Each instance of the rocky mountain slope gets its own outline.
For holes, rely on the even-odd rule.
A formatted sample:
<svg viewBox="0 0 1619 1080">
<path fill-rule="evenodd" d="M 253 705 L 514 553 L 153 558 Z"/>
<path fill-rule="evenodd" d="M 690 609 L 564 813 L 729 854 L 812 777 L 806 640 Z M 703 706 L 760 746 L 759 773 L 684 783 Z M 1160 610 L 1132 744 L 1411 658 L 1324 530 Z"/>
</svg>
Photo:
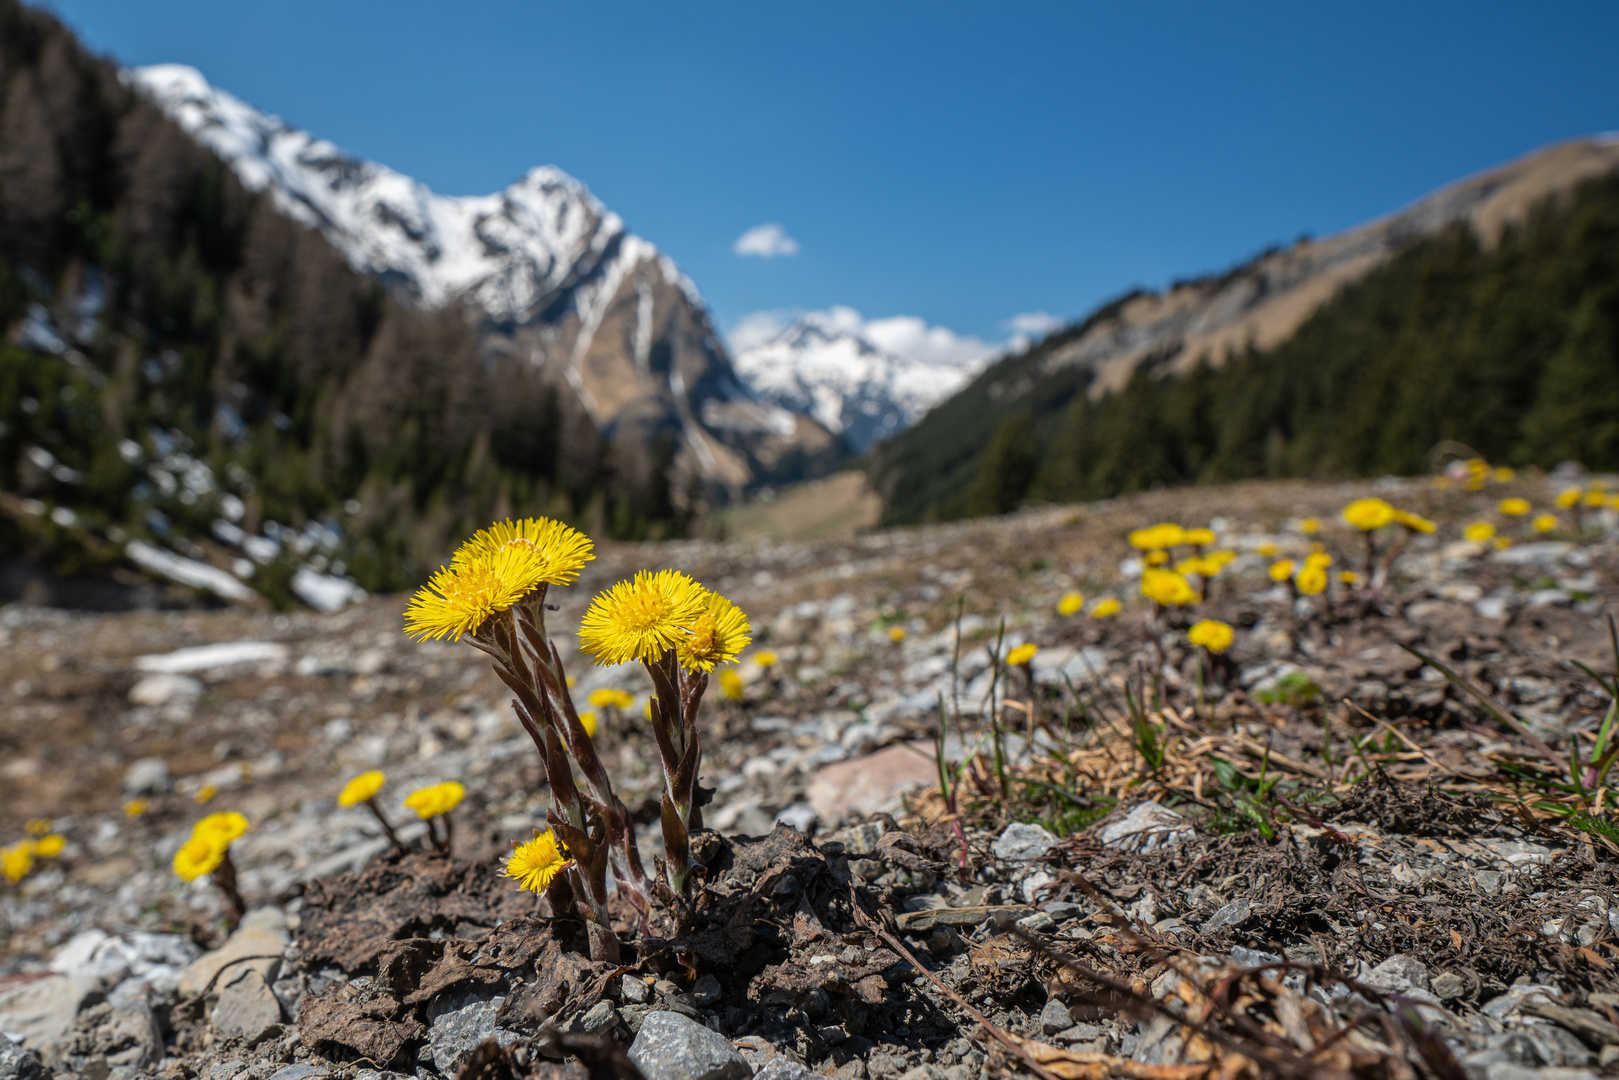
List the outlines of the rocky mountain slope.
<svg viewBox="0 0 1619 1080">
<path fill-rule="evenodd" d="M 356 271 L 374 275 L 395 293 L 427 307 L 465 304 L 481 314 L 484 352 L 519 357 L 567 386 L 603 433 L 649 449 L 660 434 L 675 440 L 676 491 L 701 483 L 710 497 L 735 495 L 758 479 L 789 479 L 838 453 L 831 435 L 807 417 L 760 400 L 736 377 L 696 287 L 664 253 L 632 232 L 579 181 L 552 166 L 536 168 L 497 194 L 448 198 L 383 165 L 363 160 L 213 87 L 194 68 L 158 64 L 126 72 L 125 78 L 185 131 L 227 163 L 248 190 L 268 192 L 278 210 L 321 233 Z"/>
</svg>

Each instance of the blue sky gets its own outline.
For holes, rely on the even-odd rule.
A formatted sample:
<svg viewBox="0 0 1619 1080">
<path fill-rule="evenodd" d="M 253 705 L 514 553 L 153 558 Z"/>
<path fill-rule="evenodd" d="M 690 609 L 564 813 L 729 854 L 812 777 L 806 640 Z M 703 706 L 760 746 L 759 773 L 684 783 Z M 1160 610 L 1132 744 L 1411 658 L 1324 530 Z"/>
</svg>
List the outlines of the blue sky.
<svg viewBox="0 0 1619 1080">
<path fill-rule="evenodd" d="M 51 7 L 98 49 L 127 64 L 185 62 L 249 103 L 454 195 L 496 191 L 537 163 L 568 170 L 693 275 L 726 328 L 754 311 L 851 305 L 870 317 L 907 314 L 987 339 L 1003 338 L 1014 314 L 1041 310 L 1069 319 L 1127 288 L 1223 268 L 1272 243 L 1333 232 L 1395 208 L 1446 182 L 1563 137 L 1619 128 L 1619 4 L 1295 4 L 1123 3 L 587 3 L 391 0 L 57 0 Z M 737 237 L 763 223 L 779 223 L 798 251 L 771 259 L 735 254 Z"/>
</svg>

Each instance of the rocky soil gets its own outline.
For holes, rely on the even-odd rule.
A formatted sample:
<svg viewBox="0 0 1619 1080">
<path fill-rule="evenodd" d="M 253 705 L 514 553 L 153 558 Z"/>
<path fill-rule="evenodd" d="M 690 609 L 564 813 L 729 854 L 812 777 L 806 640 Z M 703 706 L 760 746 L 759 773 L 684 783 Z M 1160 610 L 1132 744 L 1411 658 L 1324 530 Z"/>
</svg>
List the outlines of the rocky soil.
<svg viewBox="0 0 1619 1080">
<path fill-rule="evenodd" d="M 1604 509 L 1544 541 L 1491 509 L 1506 494 L 1546 506 L 1557 486 L 1530 479 L 1474 493 L 1394 480 L 1372 485 L 1257 484 L 1173 492 L 971 523 L 808 542 L 687 542 L 606 548 L 552 618 L 580 702 L 603 686 L 629 690 L 633 706 L 604 712 L 598 741 L 650 855 L 656 851 L 656 755 L 640 712 L 650 685 L 639 668 L 594 669 L 568 651 L 579 614 L 597 589 L 640 567 L 680 567 L 739 602 L 777 662 L 744 661 L 742 699 L 705 702 L 706 882 L 690 932 L 644 940 L 624 921 L 625 966 L 591 965 L 579 925 L 498 875 L 501 856 L 544 824 L 544 770 L 493 673 L 470 647 L 412 643 L 399 632 L 401 598 L 380 598 L 332 615 L 210 611 L 91 615 L 16 606 L 0 610 L 0 847 L 45 817 L 67 845 L 0 896 L 0 1076 L 271 1078 L 560 1074 L 664 1078 L 824 1075 L 932 1080 L 1014 1072 L 1048 1076 L 1597 1076 L 1619 1060 L 1615 830 L 1604 789 L 1572 827 L 1549 750 L 1588 757 L 1611 698 L 1592 672 L 1613 674 L 1607 617 L 1619 607 L 1619 523 Z M 1268 544 L 1301 558 L 1311 515 L 1339 568 L 1362 568 L 1360 539 L 1334 517 L 1349 499 L 1371 493 L 1431 516 L 1442 529 L 1405 547 L 1387 588 L 1299 600 L 1267 576 Z M 1212 527 L 1236 556 L 1195 609 L 1155 613 L 1138 597 L 1128 530 L 1164 519 Z M 253 826 L 232 848 L 250 913 L 232 932 L 211 883 L 181 883 L 168 864 L 197 817 L 220 808 L 244 812 Z M 430 853 L 403 796 L 441 779 L 466 784 L 450 859 Z M 389 773 L 380 800 L 411 852 L 395 854 L 367 812 L 334 804 L 344 779 L 372 767 Z M 1205 615 L 1234 625 L 1236 643 L 1204 668 L 1184 628 Z M 1117 618 L 1057 614 L 1057 598 L 1070 589 L 1126 602 Z M 1458 537 L 1473 520 L 1492 519 L 1516 542 L 1502 551 Z M 1032 664 L 1001 677 L 991 655 L 1027 641 L 1040 647 Z M 1406 646 L 1470 681 L 1517 729 Z M 940 710 L 949 720 L 942 744 L 954 799 L 939 792 Z"/>
</svg>

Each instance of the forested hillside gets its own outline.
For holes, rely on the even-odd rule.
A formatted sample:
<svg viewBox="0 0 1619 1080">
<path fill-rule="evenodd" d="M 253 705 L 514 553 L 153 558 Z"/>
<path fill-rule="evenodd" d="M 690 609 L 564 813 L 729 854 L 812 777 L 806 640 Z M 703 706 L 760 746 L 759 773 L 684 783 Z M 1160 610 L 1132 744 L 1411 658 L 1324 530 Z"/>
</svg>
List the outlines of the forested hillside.
<svg viewBox="0 0 1619 1080">
<path fill-rule="evenodd" d="M 1003 362 L 874 455 L 873 482 L 885 499 L 885 521 L 899 523 L 1006 512 L 1028 498 L 1055 501 L 1098 498 L 1158 486 L 1262 476 L 1367 475 L 1422 472 L 1435 443 L 1457 439 L 1495 461 L 1548 466 L 1572 457 L 1593 468 L 1619 468 L 1619 177 L 1608 175 L 1544 202 L 1487 248 L 1470 229 L 1459 225 L 1415 242 L 1327 302 L 1288 339 L 1268 351 L 1248 350 L 1217 369 L 1204 364 L 1171 375 L 1172 351 L 1139 366 L 1122 390 L 1097 397 L 1087 392 L 1096 372 L 1080 365 L 1050 365 L 1048 360 L 1107 310 Z"/>
<path fill-rule="evenodd" d="M 394 301 L 372 279 L 353 273 L 325 240 L 274 212 L 267 199 L 249 195 L 222 164 L 121 83 L 115 66 L 86 52 L 55 19 L 10 0 L 0 4 L 0 381 L 0 550 L 42 559 L 64 574 L 115 566 L 132 538 L 244 575 L 251 587 L 276 599 L 315 535 L 323 564 L 373 590 L 411 585 L 467 528 L 501 513 L 549 512 L 632 538 L 681 528 L 662 461 L 618 461 L 569 394 L 560 394 L 527 364 L 480 359 L 471 323 L 460 310 L 420 311 Z"/>
</svg>

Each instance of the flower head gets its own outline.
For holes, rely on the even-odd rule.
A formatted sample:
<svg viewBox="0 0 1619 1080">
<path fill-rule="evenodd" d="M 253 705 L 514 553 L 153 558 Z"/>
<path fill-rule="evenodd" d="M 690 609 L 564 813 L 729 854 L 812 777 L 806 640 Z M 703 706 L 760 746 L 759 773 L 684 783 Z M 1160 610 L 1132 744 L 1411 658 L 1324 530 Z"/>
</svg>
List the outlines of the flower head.
<svg viewBox="0 0 1619 1080">
<path fill-rule="evenodd" d="M 405 633 L 420 640 L 453 639 L 476 632 L 490 617 L 509 608 L 530 591 L 521 579 L 504 577 L 494 568 L 481 562 L 470 562 L 458 568 L 442 568 L 434 573 L 427 584 L 415 593 L 405 612 Z M 514 553 L 501 561 L 501 566 L 508 568 L 521 559 Z"/>
<path fill-rule="evenodd" d="M 1278 545 L 1272 542 L 1264 542 L 1259 545 L 1256 550 L 1260 556 L 1269 558 L 1278 554 L 1279 550 Z"/>
<path fill-rule="evenodd" d="M 1532 522 L 1532 526 L 1537 533 L 1544 534 L 1555 531 L 1560 524 L 1556 516 L 1548 513 L 1536 515 Z"/>
<path fill-rule="evenodd" d="M 1057 604 L 1057 610 L 1060 616 L 1071 616 L 1079 612 L 1084 607 L 1084 595 L 1077 591 L 1068 591 L 1061 596 Z"/>
<path fill-rule="evenodd" d="M 1437 529 L 1436 523 L 1416 513 L 1396 510 L 1395 520 L 1404 527 L 1413 532 L 1425 534 L 1433 534 Z"/>
<path fill-rule="evenodd" d="M 1324 591 L 1328 584 L 1328 576 L 1326 566 L 1322 564 L 1307 562 L 1305 566 L 1298 572 L 1295 583 L 1300 593 L 1307 595 L 1316 595 Z"/>
<path fill-rule="evenodd" d="M 1339 581 L 1347 585 L 1354 585 L 1360 582 L 1362 579 L 1360 574 L 1351 570 L 1344 570 L 1339 572 L 1338 577 Z"/>
<path fill-rule="evenodd" d="M 464 799 L 465 787 L 458 782 L 450 781 L 413 791 L 404 801 L 405 806 L 416 811 L 422 820 L 445 814 L 454 809 Z"/>
<path fill-rule="evenodd" d="M 1509 467 L 1501 466 L 1493 469 L 1491 475 L 1495 483 L 1504 484 L 1512 482 L 1516 477 L 1515 470 Z"/>
<path fill-rule="evenodd" d="M 1213 653 L 1220 653 L 1231 646 L 1234 636 L 1231 626 L 1218 620 L 1204 619 L 1194 624 L 1188 631 L 1188 641 L 1193 645 L 1202 647 Z"/>
<path fill-rule="evenodd" d="M 590 705 L 595 708 L 600 709 L 611 707 L 623 710 L 632 707 L 634 700 L 634 696 L 628 692 L 617 688 L 603 687 L 591 692 L 588 699 Z"/>
<path fill-rule="evenodd" d="M 1380 498 L 1367 498 L 1353 501 L 1343 510 L 1343 517 L 1350 524 L 1364 532 L 1368 532 L 1382 528 L 1396 520 L 1396 511 L 1392 505 Z"/>
<path fill-rule="evenodd" d="M 34 845 L 34 853 L 38 856 L 44 858 L 57 858 L 63 853 L 66 843 L 65 839 L 62 835 L 53 833 L 41 837 Z"/>
<path fill-rule="evenodd" d="M 219 788 L 214 783 L 205 783 L 193 796 L 194 802 L 200 805 L 204 805 L 218 794 Z"/>
<path fill-rule="evenodd" d="M 1312 567 L 1318 567 L 1324 569 L 1332 564 L 1333 560 L 1332 556 L 1324 551 L 1312 551 L 1305 557 L 1305 565 L 1307 568 Z"/>
<path fill-rule="evenodd" d="M 1139 550 L 1154 551 L 1170 548 L 1187 542 L 1186 532 L 1181 526 L 1171 523 L 1161 523 L 1150 527 L 1132 531 L 1127 538 L 1129 544 Z"/>
<path fill-rule="evenodd" d="M 552 831 L 547 830 L 526 843 L 517 844 L 511 857 L 507 860 L 504 873 L 517 881 L 522 889 L 537 893 L 543 892 L 560 872 L 573 863 Z"/>
<path fill-rule="evenodd" d="M 574 582 L 584 564 L 594 559 L 592 541 L 582 533 L 560 522 L 546 518 L 526 518 L 519 521 L 497 522 L 473 534 L 452 557 L 451 568 L 457 570 L 476 563 L 495 566 L 501 557 L 509 558 L 504 570 L 516 581 L 526 584 L 525 593 L 545 584 L 568 585 Z"/>
<path fill-rule="evenodd" d="M 1319 519 L 1312 517 L 1302 519 L 1299 523 L 1298 527 L 1301 532 L 1307 535 L 1314 535 L 1320 531 L 1320 523 Z"/>
<path fill-rule="evenodd" d="M 1470 523 L 1464 530 L 1464 536 L 1467 540 L 1477 543 L 1485 543 L 1492 539 L 1495 535 L 1496 530 L 1493 524 L 1483 521 Z"/>
<path fill-rule="evenodd" d="M 9 847 L 0 850 L 0 872 L 13 884 L 21 880 L 32 869 L 35 844 L 31 841 L 23 840 Z"/>
<path fill-rule="evenodd" d="M 1170 560 L 1169 552 L 1162 550 L 1155 550 L 1145 553 L 1144 560 L 1147 565 L 1153 567 L 1158 567 L 1168 563 Z"/>
<path fill-rule="evenodd" d="M 1117 615 L 1122 609 L 1122 605 L 1119 600 L 1110 597 L 1101 599 L 1093 605 L 1090 613 L 1092 618 L 1099 619 L 1107 618 Z"/>
<path fill-rule="evenodd" d="M 682 572 L 667 569 L 654 573 L 642 570 L 629 581 L 621 581 L 596 596 L 580 623 L 579 640 L 582 648 L 593 655 L 596 664 L 604 666 L 637 660 L 654 661 L 689 635 L 688 627 L 706 612 L 707 591 Z"/>
<path fill-rule="evenodd" d="M 210 814 L 201 819 L 193 826 L 192 837 L 208 839 L 223 846 L 245 834 L 249 827 L 248 819 L 238 812 L 229 811 Z"/>
<path fill-rule="evenodd" d="M 685 668 L 712 672 L 717 664 L 734 662 L 741 651 L 751 643 L 751 627 L 745 614 L 731 601 L 718 593 L 705 590 L 702 613 L 688 624 L 689 633 L 676 643 L 676 655 Z"/>
<path fill-rule="evenodd" d="M 1025 643 L 1011 650 L 1006 657 L 1007 666 L 1020 666 L 1030 663 L 1038 651 L 1038 647 L 1032 643 Z"/>
<path fill-rule="evenodd" d="M 1295 567 L 1293 560 L 1287 559 L 1282 559 L 1271 564 L 1268 571 L 1270 578 L 1277 583 L 1288 581 L 1293 575 Z"/>
<path fill-rule="evenodd" d="M 45 818 L 34 818 L 25 822 L 24 828 L 25 832 L 32 836 L 43 836 L 51 831 L 52 824 L 50 820 Z"/>
<path fill-rule="evenodd" d="M 588 710 L 577 714 L 581 726 L 587 736 L 593 738 L 599 726 L 598 714 Z"/>
<path fill-rule="evenodd" d="M 1194 528 L 1185 531 L 1183 542 L 1195 546 L 1206 546 L 1214 543 L 1217 538 L 1215 532 L 1208 528 Z"/>
<path fill-rule="evenodd" d="M 727 668 L 720 672 L 718 678 L 721 693 L 727 700 L 736 701 L 741 700 L 743 696 L 743 685 L 740 675 L 733 669 Z"/>
<path fill-rule="evenodd" d="M 1143 571 L 1140 588 L 1142 594 L 1157 604 L 1181 606 L 1196 603 L 1199 599 L 1198 594 L 1182 575 L 1169 571 L 1150 569 Z"/>
<path fill-rule="evenodd" d="M 1579 504 L 1583 493 L 1581 489 L 1577 487 L 1563 489 L 1556 497 L 1555 504 L 1559 509 L 1569 509 Z"/>
<path fill-rule="evenodd" d="M 768 650 L 763 650 L 754 654 L 752 658 L 755 663 L 760 667 L 767 670 L 778 662 L 779 657 L 774 651 Z"/>
<path fill-rule="evenodd" d="M 213 871 L 223 861 L 227 848 L 226 844 L 215 844 L 209 837 L 193 835 L 175 854 L 172 865 L 175 873 L 183 880 L 189 882 Z"/>
<path fill-rule="evenodd" d="M 131 818 L 136 818 L 146 813 L 149 808 L 149 803 L 146 799 L 135 798 L 127 801 L 123 806 L 123 810 L 126 815 Z"/>
<path fill-rule="evenodd" d="M 379 770 L 372 770 L 358 775 L 350 780 L 344 787 L 338 797 L 338 804 L 342 807 L 351 807 L 372 799 L 383 785 L 386 779 L 385 773 Z"/>
<path fill-rule="evenodd" d="M 902 625 L 896 624 L 888 627 L 886 633 L 889 640 L 897 643 L 902 642 L 907 639 L 908 633 L 907 629 Z"/>
<path fill-rule="evenodd" d="M 1497 509 L 1502 515 L 1513 517 L 1529 514 L 1532 508 L 1528 500 L 1517 497 L 1500 500 Z"/>
</svg>

